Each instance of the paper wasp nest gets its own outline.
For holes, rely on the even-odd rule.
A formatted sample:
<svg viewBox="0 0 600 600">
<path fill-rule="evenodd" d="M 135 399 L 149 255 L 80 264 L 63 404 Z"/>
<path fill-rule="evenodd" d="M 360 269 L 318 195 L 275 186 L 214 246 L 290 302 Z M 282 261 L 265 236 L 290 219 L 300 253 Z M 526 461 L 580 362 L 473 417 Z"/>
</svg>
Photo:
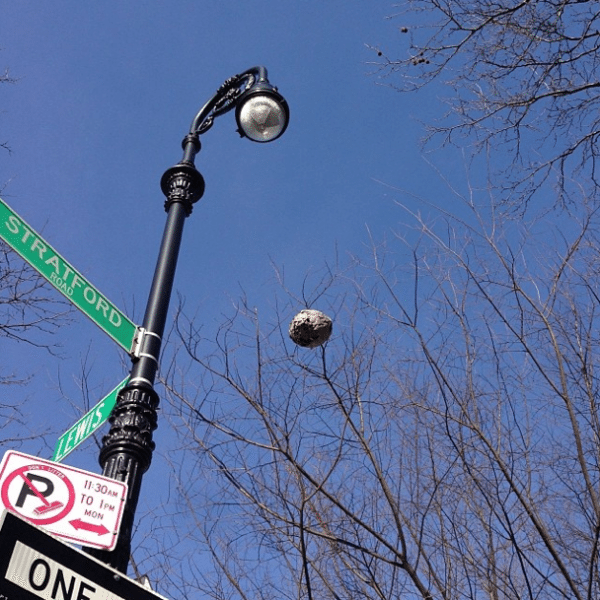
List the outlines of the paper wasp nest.
<svg viewBox="0 0 600 600">
<path fill-rule="evenodd" d="M 311 309 L 304 309 L 297 314 L 290 323 L 289 330 L 290 338 L 299 346 L 311 348 L 315 348 L 326 342 L 329 338 L 332 332 L 332 320 L 326 315 L 320 311 Z"/>
</svg>

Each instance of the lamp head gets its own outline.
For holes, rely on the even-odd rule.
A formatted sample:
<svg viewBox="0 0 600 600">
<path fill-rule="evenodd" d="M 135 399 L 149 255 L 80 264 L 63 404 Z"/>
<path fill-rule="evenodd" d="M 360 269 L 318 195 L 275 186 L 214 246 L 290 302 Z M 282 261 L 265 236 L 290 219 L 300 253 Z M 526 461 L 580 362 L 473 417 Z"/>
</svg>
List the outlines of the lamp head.
<svg viewBox="0 0 600 600">
<path fill-rule="evenodd" d="M 289 118 L 289 108 L 287 102 L 276 89 L 263 79 L 259 81 L 243 92 L 237 100 L 236 117 L 239 135 L 246 137 L 253 141 L 262 143 L 273 141 L 282 135 L 288 126 Z"/>
</svg>

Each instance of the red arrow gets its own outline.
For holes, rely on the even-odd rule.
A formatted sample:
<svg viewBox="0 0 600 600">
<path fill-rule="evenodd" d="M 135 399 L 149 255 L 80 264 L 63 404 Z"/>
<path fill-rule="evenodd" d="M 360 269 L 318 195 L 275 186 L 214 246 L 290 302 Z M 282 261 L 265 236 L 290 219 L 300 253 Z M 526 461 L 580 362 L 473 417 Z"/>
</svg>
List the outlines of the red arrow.
<svg viewBox="0 0 600 600">
<path fill-rule="evenodd" d="M 104 525 L 97 525 L 83 521 L 79 519 L 76 519 L 69 522 L 76 529 L 82 529 L 96 533 L 99 535 L 103 535 L 110 532 Z"/>
</svg>

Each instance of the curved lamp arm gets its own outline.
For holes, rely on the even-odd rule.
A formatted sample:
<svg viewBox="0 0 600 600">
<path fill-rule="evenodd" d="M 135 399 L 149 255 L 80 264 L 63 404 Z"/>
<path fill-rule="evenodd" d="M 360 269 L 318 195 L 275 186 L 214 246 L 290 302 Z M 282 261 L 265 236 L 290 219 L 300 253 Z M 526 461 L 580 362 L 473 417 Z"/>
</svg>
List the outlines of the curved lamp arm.
<svg viewBox="0 0 600 600">
<path fill-rule="evenodd" d="M 256 66 L 226 80 L 211 99 L 201 108 L 193 120 L 188 134 L 181 143 L 185 153 L 181 162 L 193 166 L 195 156 L 201 147 L 199 137 L 213 125 L 215 118 L 235 108 L 239 135 L 258 142 L 268 142 L 278 138 L 286 130 L 289 120 L 289 108 L 286 101 L 268 81 L 267 69 L 262 66 Z"/>
</svg>

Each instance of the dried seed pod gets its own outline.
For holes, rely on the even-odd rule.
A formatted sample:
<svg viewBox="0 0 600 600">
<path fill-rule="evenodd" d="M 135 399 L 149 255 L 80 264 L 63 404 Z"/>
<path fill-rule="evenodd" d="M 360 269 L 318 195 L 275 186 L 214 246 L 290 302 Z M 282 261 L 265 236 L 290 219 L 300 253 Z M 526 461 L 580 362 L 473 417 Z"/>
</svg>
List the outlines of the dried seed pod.
<svg viewBox="0 0 600 600">
<path fill-rule="evenodd" d="M 292 320 L 289 327 L 289 334 L 291 339 L 299 346 L 311 348 L 315 348 L 326 342 L 329 338 L 332 332 L 332 320 L 326 315 L 320 311 L 311 309 L 304 309 L 297 314 Z"/>
</svg>

